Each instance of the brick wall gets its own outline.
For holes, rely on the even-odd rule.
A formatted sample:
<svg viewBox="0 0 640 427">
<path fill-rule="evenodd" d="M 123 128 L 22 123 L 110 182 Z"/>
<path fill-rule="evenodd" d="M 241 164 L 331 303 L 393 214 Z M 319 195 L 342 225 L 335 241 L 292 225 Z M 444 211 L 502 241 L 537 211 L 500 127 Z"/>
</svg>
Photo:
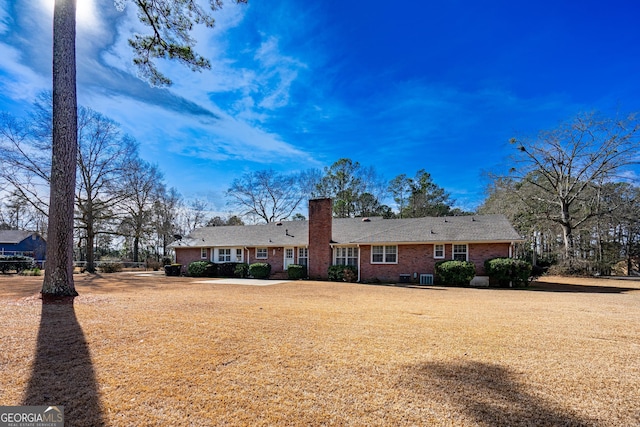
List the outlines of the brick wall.
<svg viewBox="0 0 640 427">
<path fill-rule="evenodd" d="M 258 263 L 267 263 L 271 265 L 271 272 L 274 273 L 283 271 L 284 257 L 284 251 L 282 247 L 268 247 L 267 250 L 267 259 L 256 259 L 256 248 L 249 248 L 250 258 L 249 264 Z"/>
<path fill-rule="evenodd" d="M 175 248 L 176 258 L 176 263 L 183 265 L 181 271 L 186 274 L 188 266 L 191 262 L 202 260 L 201 255 L 201 248 Z M 210 255 L 208 252 L 208 257 Z"/>
<path fill-rule="evenodd" d="M 433 274 L 435 262 L 438 261 L 433 259 L 433 245 L 398 245 L 398 264 L 371 264 L 371 246 L 362 246 L 360 251 L 361 261 L 361 268 L 360 277 L 362 281 L 366 281 L 374 279 L 385 281 L 398 282 L 401 274 L 410 274 L 413 280 L 413 273 L 422 274 Z"/>
<path fill-rule="evenodd" d="M 422 274 L 434 274 L 435 263 L 443 259 L 434 259 L 433 254 L 434 245 L 429 244 L 425 245 L 398 245 L 398 264 L 371 264 L 371 246 L 360 246 L 360 277 L 361 281 L 376 279 L 384 281 L 398 282 L 401 274 L 409 274 L 413 280 L 413 274 L 417 272 L 417 279 Z M 474 262 L 476 266 L 476 275 L 485 275 L 484 268 L 484 261 L 489 258 L 509 256 L 509 243 L 496 243 L 492 244 L 468 244 L 469 261 Z M 452 260 L 452 245 L 448 243 L 445 247 L 445 260 Z"/>
<path fill-rule="evenodd" d="M 487 259 L 499 257 L 509 257 L 509 253 L 510 243 L 493 243 L 491 244 L 469 244 L 469 261 L 474 262 L 476 266 L 476 275 L 482 276 L 486 274 L 484 270 L 484 263 Z"/>
<path fill-rule="evenodd" d="M 244 252 L 244 262 L 251 263 L 265 262 L 271 264 L 271 272 L 282 272 L 284 269 L 284 248 L 280 247 L 269 247 L 267 251 L 267 259 L 256 259 L 256 248 L 247 248 Z M 210 261 L 213 249 L 207 249 L 207 259 L 201 259 L 201 252 L 200 248 L 176 248 L 176 262 L 183 265 L 182 271 L 186 273 L 189 263 L 196 261 Z M 297 246 L 294 250 L 294 262 L 297 262 Z"/>
<path fill-rule="evenodd" d="M 326 279 L 328 276 L 328 268 L 332 262 L 332 251 L 330 245 L 332 237 L 332 222 L 333 218 L 332 211 L 332 200 L 328 198 L 323 199 L 314 199 L 309 201 L 309 249 L 308 272 L 310 278 L 315 279 Z"/>
</svg>

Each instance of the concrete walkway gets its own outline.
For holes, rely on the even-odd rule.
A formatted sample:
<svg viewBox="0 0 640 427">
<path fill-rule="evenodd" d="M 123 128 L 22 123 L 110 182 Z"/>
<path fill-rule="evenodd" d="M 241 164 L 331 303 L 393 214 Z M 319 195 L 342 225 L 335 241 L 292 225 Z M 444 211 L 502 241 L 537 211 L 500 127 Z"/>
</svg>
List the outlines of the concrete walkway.
<svg viewBox="0 0 640 427">
<path fill-rule="evenodd" d="M 242 285 L 259 286 L 267 286 L 290 282 L 289 280 L 274 280 L 254 279 L 232 278 L 225 278 L 221 279 L 214 279 L 208 280 L 196 281 L 193 283 L 218 284 Z"/>
</svg>

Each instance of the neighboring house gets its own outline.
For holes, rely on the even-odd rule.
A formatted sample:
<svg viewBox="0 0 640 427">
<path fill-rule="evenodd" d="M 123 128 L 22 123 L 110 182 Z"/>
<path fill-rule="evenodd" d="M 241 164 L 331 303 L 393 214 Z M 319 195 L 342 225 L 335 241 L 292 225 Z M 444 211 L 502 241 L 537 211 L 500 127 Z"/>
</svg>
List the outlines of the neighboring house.
<svg viewBox="0 0 640 427">
<path fill-rule="evenodd" d="M 14 230 L 0 230 L 0 255 L 20 255 L 33 257 L 39 265 L 43 265 L 46 258 L 46 242 L 38 233 L 26 231 Z"/>
<path fill-rule="evenodd" d="M 475 263 L 477 275 L 484 276 L 484 260 L 496 257 L 511 257 L 514 243 L 523 241 L 504 215 L 488 215 L 399 219 L 367 218 L 332 218 L 332 199 L 309 200 L 309 221 L 285 221 L 260 225 L 209 227 L 197 229 L 188 236 L 172 245 L 175 250 L 177 262 L 185 266 L 194 261 L 204 260 L 216 263 L 231 262 L 266 262 L 272 265 L 272 273 L 284 272 L 291 263 L 307 265 L 309 277 L 313 279 L 326 279 L 330 265 L 348 264 L 357 266 L 360 281 L 418 281 L 424 284 L 432 283 L 435 263 L 441 260 L 467 260 Z"/>
</svg>

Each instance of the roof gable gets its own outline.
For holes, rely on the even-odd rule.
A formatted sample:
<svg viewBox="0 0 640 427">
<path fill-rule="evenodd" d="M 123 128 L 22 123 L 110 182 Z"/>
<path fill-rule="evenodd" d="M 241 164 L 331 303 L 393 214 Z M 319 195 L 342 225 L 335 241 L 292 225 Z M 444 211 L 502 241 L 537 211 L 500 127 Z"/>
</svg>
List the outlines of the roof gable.
<svg viewBox="0 0 640 427">
<path fill-rule="evenodd" d="M 17 244 L 37 233 L 27 231 L 15 230 L 0 230 L 0 243 L 9 244 Z"/>
</svg>

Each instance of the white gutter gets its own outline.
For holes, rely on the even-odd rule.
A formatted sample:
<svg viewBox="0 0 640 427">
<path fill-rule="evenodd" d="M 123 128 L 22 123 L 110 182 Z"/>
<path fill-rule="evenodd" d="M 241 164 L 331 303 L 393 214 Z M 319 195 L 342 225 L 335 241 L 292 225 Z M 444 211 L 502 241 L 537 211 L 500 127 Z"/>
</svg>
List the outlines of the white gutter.
<svg viewBox="0 0 640 427">
<path fill-rule="evenodd" d="M 358 283 L 360 283 L 361 279 L 361 248 L 359 244 L 357 245 L 358 251 Z"/>
</svg>

